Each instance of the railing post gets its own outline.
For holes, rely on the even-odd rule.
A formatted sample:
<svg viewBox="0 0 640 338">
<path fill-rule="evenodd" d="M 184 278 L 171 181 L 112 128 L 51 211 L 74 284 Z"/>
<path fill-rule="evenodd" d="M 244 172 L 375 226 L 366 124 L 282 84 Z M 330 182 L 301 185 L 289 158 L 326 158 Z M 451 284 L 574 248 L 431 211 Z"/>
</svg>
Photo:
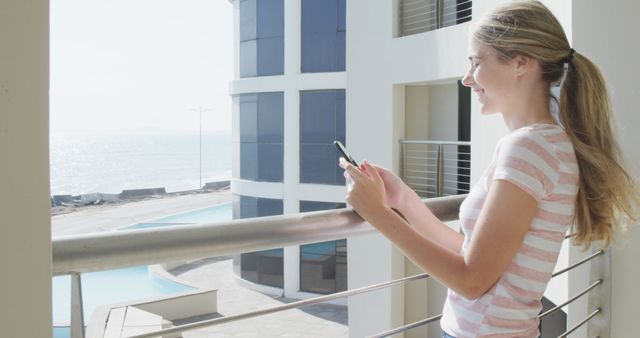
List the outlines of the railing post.
<svg viewBox="0 0 640 338">
<path fill-rule="evenodd" d="M 606 249 L 603 253 L 591 261 L 590 284 L 599 279 L 603 281 L 600 286 L 590 292 L 588 304 L 588 313 L 591 313 L 599 308 L 600 312 L 587 322 L 587 337 L 610 338 L 611 308 L 611 249 Z M 598 248 L 594 248 L 593 251 L 599 250 Z"/>
<path fill-rule="evenodd" d="M 82 296 L 81 275 L 80 273 L 71 273 L 71 278 L 71 338 L 84 338 L 84 329 L 83 306 Z"/>
<path fill-rule="evenodd" d="M 436 197 L 440 197 L 443 196 L 444 180 L 444 153 L 443 149 L 444 145 L 442 144 L 438 144 L 437 156 L 436 181 Z"/>
</svg>

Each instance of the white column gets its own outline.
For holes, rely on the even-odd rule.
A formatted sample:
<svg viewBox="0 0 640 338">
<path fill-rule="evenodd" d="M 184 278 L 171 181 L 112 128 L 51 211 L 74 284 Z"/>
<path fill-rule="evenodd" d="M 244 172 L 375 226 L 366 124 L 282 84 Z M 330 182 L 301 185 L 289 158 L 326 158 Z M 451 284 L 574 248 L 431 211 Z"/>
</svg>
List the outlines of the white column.
<svg viewBox="0 0 640 338">
<path fill-rule="evenodd" d="M 299 198 L 297 194 L 297 187 L 299 179 L 299 90 L 296 86 L 295 78 L 300 74 L 300 45 L 301 27 L 300 18 L 301 2 L 297 0 L 284 0 L 285 49 L 284 54 L 284 68 L 285 74 L 284 91 L 284 192 L 283 209 L 285 214 L 299 213 Z M 284 296 L 294 298 L 299 289 L 299 246 L 284 247 Z"/>
<path fill-rule="evenodd" d="M 5 0 L 0 2 L 0 130 L 0 264 L 2 270 L 0 297 L 2 305 L 0 309 L 0 325 L 3 337 L 50 337 L 52 332 L 51 279 L 51 236 L 50 215 L 48 127 L 49 69 L 49 1 L 37 0 L 33 1 Z"/>
<path fill-rule="evenodd" d="M 640 2 L 617 0 L 604 2 L 593 0 L 572 1 L 572 18 L 573 48 L 587 56 L 600 67 L 610 91 L 620 144 L 624 154 L 634 171 L 636 177 L 640 176 L 640 153 L 637 148 L 640 143 L 640 134 L 636 131 L 640 124 L 640 116 L 638 112 L 638 97 L 640 93 L 637 84 L 640 73 L 638 62 L 640 58 L 640 47 L 635 41 L 633 32 L 640 32 L 640 23 L 637 19 L 637 15 L 640 11 Z M 640 278 L 640 265 L 637 260 L 640 255 L 640 230 L 637 225 L 632 225 L 628 233 L 615 246 L 612 253 L 612 296 L 611 337 L 636 337 L 638 329 L 638 317 L 637 306 L 640 302 L 640 294 L 637 289 Z"/>
</svg>

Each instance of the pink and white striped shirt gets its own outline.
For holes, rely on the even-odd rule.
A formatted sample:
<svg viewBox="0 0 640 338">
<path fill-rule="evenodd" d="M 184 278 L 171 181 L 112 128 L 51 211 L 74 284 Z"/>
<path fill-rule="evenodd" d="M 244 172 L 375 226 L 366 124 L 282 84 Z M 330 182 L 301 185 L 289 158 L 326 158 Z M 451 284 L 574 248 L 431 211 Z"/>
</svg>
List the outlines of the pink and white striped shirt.
<svg viewBox="0 0 640 338">
<path fill-rule="evenodd" d="M 475 300 L 469 300 L 449 290 L 441 321 L 442 329 L 451 335 L 458 337 L 539 337 L 537 316 L 542 308 L 541 300 L 556 263 L 563 239 L 574 219 L 575 203 L 579 180 L 579 171 L 572 144 L 563 129 L 559 126 L 548 124 L 536 124 L 515 130 L 500 140 L 496 148 L 491 165 L 470 192 L 460 208 L 460 223 L 465 237 L 461 251 L 463 255 L 467 248 L 479 214 L 485 202 L 489 188 L 493 180 L 507 180 L 533 196 L 538 202 L 538 210 L 524 239 L 521 247 L 499 280 L 483 295 Z"/>
</svg>

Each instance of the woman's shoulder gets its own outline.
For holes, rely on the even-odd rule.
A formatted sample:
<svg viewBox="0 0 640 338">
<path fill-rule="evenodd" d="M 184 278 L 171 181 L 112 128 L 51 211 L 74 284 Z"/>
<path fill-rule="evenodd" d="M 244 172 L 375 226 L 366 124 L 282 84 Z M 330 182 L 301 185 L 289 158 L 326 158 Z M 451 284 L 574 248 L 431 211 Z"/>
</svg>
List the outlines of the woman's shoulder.
<svg viewBox="0 0 640 338">
<path fill-rule="evenodd" d="M 571 147 L 571 143 L 569 138 L 565 131 L 561 126 L 554 124 L 535 124 L 520 128 L 506 135 L 500 143 L 504 146 L 509 144 L 518 146 L 531 147 L 535 146 L 544 148 L 550 151 L 565 150 L 566 146 Z"/>
</svg>

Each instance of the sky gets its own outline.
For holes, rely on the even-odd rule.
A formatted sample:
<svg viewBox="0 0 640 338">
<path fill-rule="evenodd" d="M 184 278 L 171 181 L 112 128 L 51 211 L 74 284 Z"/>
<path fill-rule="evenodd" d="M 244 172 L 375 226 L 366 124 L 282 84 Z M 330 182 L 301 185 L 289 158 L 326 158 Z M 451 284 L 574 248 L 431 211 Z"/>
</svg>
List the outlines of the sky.
<svg viewBox="0 0 640 338">
<path fill-rule="evenodd" d="M 231 98 L 229 94 L 229 83 L 233 78 L 233 5 L 227 0 L 51 0 L 50 43 L 50 124 L 52 132 L 70 130 L 155 129 L 159 130 L 198 131 L 200 127 L 200 115 L 198 111 L 202 107 L 202 130 L 207 131 L 231 131 Z"/>
</svg>

